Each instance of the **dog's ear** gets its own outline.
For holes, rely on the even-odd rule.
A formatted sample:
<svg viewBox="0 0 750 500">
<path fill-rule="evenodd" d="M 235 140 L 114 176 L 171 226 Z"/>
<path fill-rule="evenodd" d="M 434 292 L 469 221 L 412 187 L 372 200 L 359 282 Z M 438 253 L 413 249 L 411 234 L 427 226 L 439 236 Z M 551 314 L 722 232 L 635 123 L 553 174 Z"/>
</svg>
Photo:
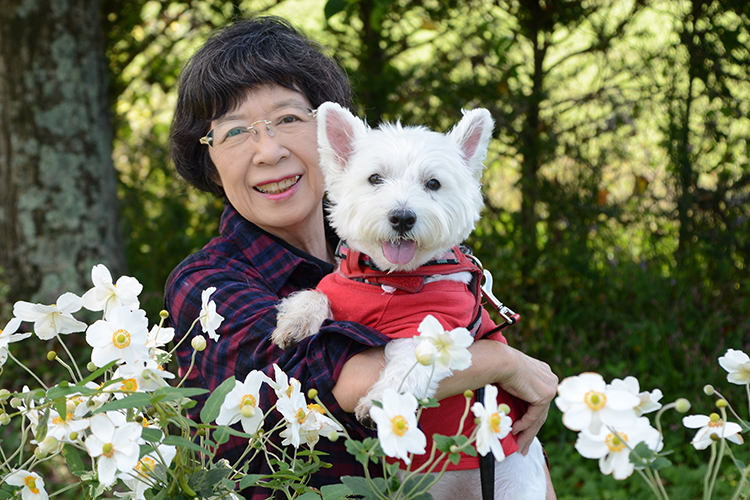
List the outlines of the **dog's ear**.
<svg viewBox="0 0 750 500">
<path fill-rule="evenodd" d="M 486 155 L 494 124 L 493 120 L 489 112 L 486 109 L 481 108 L 469 111 L 461 110 L 464 116 L 461 120 L 447 135 L 462 151 L 464 158 L 472 173 L 476 177 L 481 176 L 481 172 L 483 167 L 482 163 Z"/>
<path fill-rule="evenodd" d="M 356 117 L 347 109 L 334 102 L 327 102 L 318 107 L 316 116 L 318 127 L 318 146 L 322 164 L 324 168 L 331 165 L 335 165 L 341 168 L 346 166 L 354 150 L 354 144 L 359 137 L 366 132 L 366 126 L 363 121 Z"/>
</svg>

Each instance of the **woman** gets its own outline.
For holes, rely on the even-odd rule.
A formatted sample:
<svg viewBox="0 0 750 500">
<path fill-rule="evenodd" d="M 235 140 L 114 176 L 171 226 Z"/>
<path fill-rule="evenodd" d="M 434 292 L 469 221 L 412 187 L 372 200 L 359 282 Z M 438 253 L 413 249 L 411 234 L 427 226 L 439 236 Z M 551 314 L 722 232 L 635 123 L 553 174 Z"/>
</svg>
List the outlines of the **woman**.
<svg viewBox="0 0 750 500">
<path fill-rule="evenodd" d="M 201 292 L 209 287 L 217 288 L 211 297 L 225 319 L 218 332 L 221 338 L 197 356 L 195 368 L 190 372 L 186 384 L 213 390 L 231 374 L 242 380 L 254 368 L 272 376 L 274 363 L 308 389 L 316 387 L 323 402 L 354 436 L 365 437 L 370 432 L 362 428 L 350 412 L 375 381 L 383 364 L 383 346 L 388 340 L 378 332 L 352 322 L 327 322 L 319 334 L 284 352 L 268 340 L 275 325 L 275 307 L 279 299 L 299 289 L 314 287 L 323 276 L 333 271 L 335 238 L 326 227 L 323 205 L 323 179 L 318 163 L 314 109 L 325 101 L 333 101 L 353 110 L 347 76 L 320 48 L 280 18 L 259 18 L 234 24 L 215 33 L 192 58 L 182 74 L 171 132 L 171 153 L 178 172 L 194 187 L 224 197 L 227 204 L 221 221 L 221 235 L 181 263 L 170 275 L 166 289 L 166 303 L 178 336 L 185 334 L 201 309 Z M 440 386 L 439 399 L 495 382 L 530 405 L 527 414 L 513 426 L 523 452 L 544 421 L 558 381 L 547 366 L 499 342 L 478 339 L 472 347 L 473 366 L 449 378 Z M 341 442 L 331 443 L 323 439 L 316 446 L 333 466 L 315 475 L 314 486 L 338 482 L 343 475 L 362 475 L 361 467 L 351 458 Z M 187 341 L 176 353 L 182 376 L 189 364 L 192 352 Z M 232 462 L 246 446 L 237 439 L 223 449 L 223 455 Z M 260 399 L 273 402 L 270 390 L 265 386 Z M 263 461 L 251 464 L 251 472 L 262 472 Z M 265 498 L 268 492 L 254 491 L 252 497 Z"/>
</svg>

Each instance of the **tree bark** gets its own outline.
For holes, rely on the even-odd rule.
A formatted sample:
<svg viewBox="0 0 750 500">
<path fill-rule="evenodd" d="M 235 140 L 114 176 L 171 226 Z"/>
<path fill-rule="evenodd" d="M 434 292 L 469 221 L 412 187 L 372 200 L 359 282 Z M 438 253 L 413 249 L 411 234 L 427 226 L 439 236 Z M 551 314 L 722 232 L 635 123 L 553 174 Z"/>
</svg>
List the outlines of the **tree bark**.
<svg viewBox="0 0 750 500">
<path fill-rule="evenodd" d="M 52 304 L 64 291 L 82 292 L 90 287 L 90 269 L 96 262 L 107 265 L 115 278 L 124 270 L 124 255 L 119 235 L 115 172 L 111 156 L 113 131 L 110 118 L 101 16 L 98 0 L 0 0 L 0 183 L 0 266 L 5 270 L 1 280 L 10 286 L 9 300 L 28 300 Z"/>
</svg>

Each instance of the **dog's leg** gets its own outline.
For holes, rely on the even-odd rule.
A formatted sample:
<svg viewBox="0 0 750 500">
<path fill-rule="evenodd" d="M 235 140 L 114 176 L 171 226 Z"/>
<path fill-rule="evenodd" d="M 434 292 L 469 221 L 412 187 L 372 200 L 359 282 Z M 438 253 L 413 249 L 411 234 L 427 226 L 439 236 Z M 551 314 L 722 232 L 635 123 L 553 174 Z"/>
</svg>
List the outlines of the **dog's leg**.
<svg viewBox="0 0 750 500">
<path fill-rule="evenodd" d="M 535 438 L 528 452 L 524 457 L 519 451 L 507 457 L 502 462 L 496 462 L 495 473 L 495 500 L 545 500 L 547 491 L 546 462 L 541 443 Z"/>
<path fill-rule="evenodd" d="M 302 340 L 317 333 L 325 319 L 332 317 L 329 299 L 325 294 L 312 290 L 304 290 L 292 294 L 277 305 L 277 326 L 270 339 L 280 347 L 284 349 L 288 348 Z"/>
<path fill-rule="evenodd" d="M 401 392 L 407 392 L 412 394 L 418 399 L 434 396 L 440 381 L 452 374 L 450 370 L 433 370 L 433 366 L 424 366 L 416 361 L 415 349 L 419 341 L 417 338 L 394 339 L 385 346 L 385 367 L 381 372 L 378 380 L 371 388 L 365 397 L 361 398 L 355 409 L 355 414 L 359 421 L 371 427 L 373 423 L 369 415 L 373 400 L 382 401 L 382 395 L 386 388 L 397 390 L 401 387 Z"/>
</svg>

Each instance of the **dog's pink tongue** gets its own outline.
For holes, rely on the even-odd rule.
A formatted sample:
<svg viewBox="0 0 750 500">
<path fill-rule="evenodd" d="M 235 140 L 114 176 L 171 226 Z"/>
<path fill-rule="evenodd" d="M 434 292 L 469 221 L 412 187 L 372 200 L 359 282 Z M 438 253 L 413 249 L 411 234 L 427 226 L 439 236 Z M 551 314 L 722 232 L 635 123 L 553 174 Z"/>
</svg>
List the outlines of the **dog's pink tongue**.
<svg viewBox="0 0 750 500">
<path fill-rule="evenodd" d="M 395 242 L 389 241 L 383 242 L 383 252 L 386 259 L 393 264 L 400 265 L 404 265 L 410 262 L 414 258 L 416 251 L 416 242 L 409 240 L 399 240 Z"/>
</svg>

